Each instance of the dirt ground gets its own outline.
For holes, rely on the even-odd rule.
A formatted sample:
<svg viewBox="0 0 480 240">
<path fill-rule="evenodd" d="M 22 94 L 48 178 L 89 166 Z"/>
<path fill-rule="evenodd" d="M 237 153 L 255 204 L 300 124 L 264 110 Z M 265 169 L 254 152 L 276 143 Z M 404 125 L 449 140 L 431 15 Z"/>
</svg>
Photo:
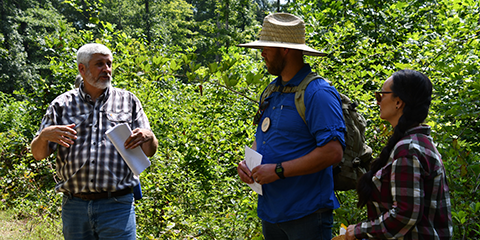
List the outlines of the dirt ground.
<svg viewBox="0 0 480 240">
<path fill-rule="evenodd" d="M 27 221 L 25 220 L 21 221 L 17 220 L 15 220 L 5 212 L 0 212 L 0 240 L 10 240 L 25 239 L 26 233 L 29 231 L 26 229 L 27 225 Z"/>
<path fill-rule="evenodd" d="M 56 226 L 52 226 L 52 224 L 47 224 L 42 222 L 38 220 L 34 220 L 26 219 L 18 220 L 11 214 L 7 212 L 0 211 L 0 240 L 50 240 L 63 239 L 59 229 L 61 228 L 60 224 L 56 224 Z"/>
</svg>

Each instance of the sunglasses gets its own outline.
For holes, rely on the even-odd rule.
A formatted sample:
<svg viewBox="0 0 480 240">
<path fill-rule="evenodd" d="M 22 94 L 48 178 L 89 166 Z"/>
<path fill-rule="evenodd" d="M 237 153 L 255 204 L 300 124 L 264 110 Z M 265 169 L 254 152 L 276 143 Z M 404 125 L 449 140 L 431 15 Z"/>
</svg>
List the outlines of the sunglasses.
<svg viewBox="0 0 480 240">
<path fill-rule="evenodd" d="M 260 105 L 258 110 L 254 118 L 253 123 L 255 125 L 257 125 L 260 121 L 263 115 L 265 109 L 269 106 L 269 102 L 267 101 L 263 101 Z"/>
<path fill-rule="evenodd" d="M 388 91 L 378 91 L 380 92 L 375 92 L 375 97 L 377 102 L 380 103 L 382 100 L 384 94 L 392 93 L 394 92 Z"/>
</svg>

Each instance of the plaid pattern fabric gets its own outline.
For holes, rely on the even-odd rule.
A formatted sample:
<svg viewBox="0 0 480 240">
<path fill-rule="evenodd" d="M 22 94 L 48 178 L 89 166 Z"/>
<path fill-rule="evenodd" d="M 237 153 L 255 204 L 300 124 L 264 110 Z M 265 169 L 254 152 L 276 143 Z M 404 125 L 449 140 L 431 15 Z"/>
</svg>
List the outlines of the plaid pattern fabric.
<svg viewBox="0 0 480 240">
<path fill-rule="evenodd" d="M 373 175 L 373 181 L 376 187 L 373 192 L 372 199 L 367 205 L 369 221 L 357 224 L 355 228 L 355 236 L 359 239 L 367 238 L 372 239 L 451 239 L 453 232 L 450 199 L 445 170 L 440 155 L 434 145 L 431 137 L 430 137 L 430 126 L 418 126 L 407 131 L 407 135 L 397 143 L 386 166 Z"/>
<path fill-rule="evenodd" d="M 127 123 L 131 129 L 139 128 L 150 129 L 148 120 L 137 97 L 130 92 L 112 87 L 108 88 L 95 102 L 91 101 L 90 96 L 84 92 L 82 87 L 69 91 L 59 96 L 50 104 L 44 117 L 37 135 L 46 127 L 54 125 L 66 125 L 74 123 L 77 134 L 77 138 L 69 148 L 50 142 L 49 145 L 54 151 L 58 148 L 56 164 L 56 171 L 61 181 L 56 185 L 56 191 L 73 193 L 88 192 L 115 191 L 138 185 L 140 180 L 134 175 L 105 134 L 107 130 L 121 123 Z"/>
</svg>

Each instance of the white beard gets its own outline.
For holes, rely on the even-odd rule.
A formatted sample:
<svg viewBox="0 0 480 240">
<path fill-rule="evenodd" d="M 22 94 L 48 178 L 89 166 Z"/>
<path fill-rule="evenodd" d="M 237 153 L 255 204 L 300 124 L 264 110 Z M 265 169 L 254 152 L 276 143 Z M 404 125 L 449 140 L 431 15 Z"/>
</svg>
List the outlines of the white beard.
<svg viewBox="0 0 480 240">
<path fill-rule="evenodd" d="M 86 73 L 84 74 L 86 75 L 84 81 L 88 82 L 90 85 L 96 88 L 101 89 L 105 89 L 111 86 L 111 77 L 110 75 L 107 81 L 104 81 L 100 80 L 100 76 L 102 76 L 101 74 L 98 79 L 93 79 L 91 72 L 87 69 Z"/>
</svg>

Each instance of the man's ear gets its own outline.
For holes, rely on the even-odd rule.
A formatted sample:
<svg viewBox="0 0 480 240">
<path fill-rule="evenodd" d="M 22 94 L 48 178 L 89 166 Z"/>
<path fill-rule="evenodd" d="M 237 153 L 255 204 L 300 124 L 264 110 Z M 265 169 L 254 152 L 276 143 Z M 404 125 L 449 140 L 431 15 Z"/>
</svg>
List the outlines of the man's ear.
<svg viewBox="0 0 480 240">
<path fill-rule="evenodd" d="M 80 63 L 79 65 L 78 63 L 78 70 L 80 74 L 81 76 L 82 74 L 82 78 L 85 74 L 86 70 L 86 66 L 84 64 Z"/>
</svg>

